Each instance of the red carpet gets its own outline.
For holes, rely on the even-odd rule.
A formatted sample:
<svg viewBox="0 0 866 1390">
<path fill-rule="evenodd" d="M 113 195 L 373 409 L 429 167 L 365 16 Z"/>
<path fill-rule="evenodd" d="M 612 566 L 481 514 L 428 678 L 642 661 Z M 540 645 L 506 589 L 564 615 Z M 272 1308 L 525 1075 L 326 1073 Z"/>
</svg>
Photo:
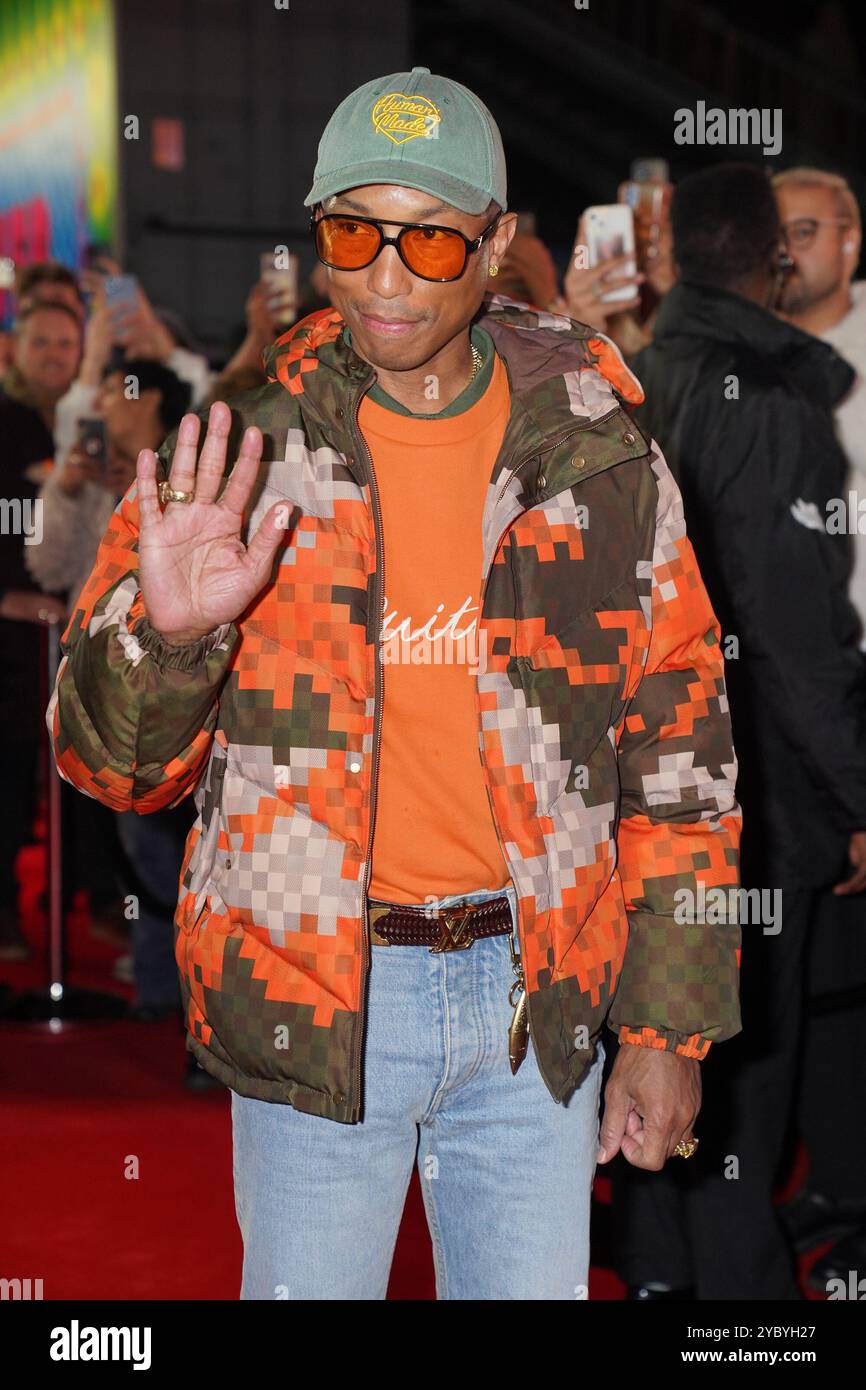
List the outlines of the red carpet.
<svg viewBox="0 0 866 1390">
<path fill-rule="evenodd" d="M 3 1276 L 42 1279 L 45 1299 L 237 1299 L 240 1283 L 241 1243 L 233 1209 L 229 1091 L 193 1094 L 183 1086 L 185 1054 L 181 1032 L 175 1023 L 143 1024 L 124 1022 L 67 1025 L 55 1035 L 44 1025 L 1 1024 L 0 1085 L 4 1098 L 2 1112 Z M 411 1185 L 392 1270 L 389 1298 L 407 1300 L 434 1298 L 431 1250 L 416 1172 Z M 34 847 L 21 854 L 27 934 L 35 949 L 33 962 L 0 965 L 0 979 L 17 993 L 44 984 L 45 919 L 35 904 L 42 885 L 42 851 Z M 118 952 L 88 935 L 85 913 L 77 912 L 70 925 L 68 983 L 130 996 L 109 973 Z M 624 1287 L 610 1270 L 594 1266 L 590 1280 L 590 1298 L 621 1299 Z M 609 1202 L 609 1180 L 599 1177 L 595 1190 L 601 1203 Z"/>
</svg>

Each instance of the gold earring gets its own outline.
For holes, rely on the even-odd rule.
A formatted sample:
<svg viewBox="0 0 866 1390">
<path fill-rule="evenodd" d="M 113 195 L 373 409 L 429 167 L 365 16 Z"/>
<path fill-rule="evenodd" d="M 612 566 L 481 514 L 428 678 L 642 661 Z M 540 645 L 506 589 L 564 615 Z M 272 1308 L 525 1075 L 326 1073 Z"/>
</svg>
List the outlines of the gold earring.
<svg viewBox="0 0 866 1390">
<path fill-rule="evenodd" d="M 489 266 L 489 276 L 496 276 L 499 272 L 499 268 L 498 264 L 494 263 Z"/>
</svg>

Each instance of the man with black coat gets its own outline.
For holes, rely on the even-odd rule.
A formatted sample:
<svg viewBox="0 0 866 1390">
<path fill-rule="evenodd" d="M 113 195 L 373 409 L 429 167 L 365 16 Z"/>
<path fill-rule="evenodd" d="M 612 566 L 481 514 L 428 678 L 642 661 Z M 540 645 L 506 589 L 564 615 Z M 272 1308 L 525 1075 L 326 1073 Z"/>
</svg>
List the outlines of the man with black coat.
<svg viewBox="0 0 866 1390">
<path fill-rule="evenodd" d="M 42 703 L 40 679 L 46 626 L 62 618 L 65 606 L 59 599 L 41 593 L 25 567 L 25 546 L 41 541 L 41 520 L 37 495 L 42 465 L 52 458 L 53 441 L 38 412 L 0 393 L 0 723 L 6 735 L 3 759 L 3 792 L 0 798 L 0 961 L 27 959 L 29 948 L 18 921 L 18 888 L 15 872 L 17 853 L 29 839 L 34 808 Z"/>
<path fill-rule="evenodd" d="M 762 169 L 727 162 L 688 177 L 677 186 L 672 207 L 674 254 L 681 277 L 660 308 L 653 342 L 633 362 L 647 397 L 636 418 L 660 440 L 682 491 L 686 521 L 722 632 L 743 811 L 743 885 L 754 890 L 743 925 L 742 1033 L 714 1057 L 713 1105 L 704 1112 L 698 1159 L 677 1173 L 617 1174 L 620 1270 L 635 1298 L 675 1297 L 769 1299 L 799 1297 L 793 1267 L 771 1200 L 795 1080 L 802 1006 L 804 949 L 816 888 L 836 883 L 851 865 L 843 890 L 854 893 L 866 887 L 866 695 L 857 617 L 846 596 L 850 545 L 839 520 L 846 464 L 833 432 L 831 410 L 850 388 L 855 374 L 830 346 L 773 316 L 786 266 L 774 196 Z"/>
</svg>

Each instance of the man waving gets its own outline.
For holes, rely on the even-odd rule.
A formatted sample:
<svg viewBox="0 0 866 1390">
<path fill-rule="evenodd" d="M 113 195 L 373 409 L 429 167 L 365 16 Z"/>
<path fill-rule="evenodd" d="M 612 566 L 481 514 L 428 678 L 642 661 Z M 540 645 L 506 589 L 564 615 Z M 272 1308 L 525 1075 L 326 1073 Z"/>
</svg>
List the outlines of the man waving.
<svg viewBox="0 0 866 1390">
<path fill-rule="evenodd" d="M 117 509 L 70 627 L 49 717 L 62 774 L 107 804 L 148 813 L 194 791 L 198 810 L 182 869 L 175 938 L 191 1052 L 232 1090 L 236 1200 L 245 1246 L 242 1298 L 383 1299 L 407 1185 L 417 1160 L 434 1244 L 440 1299 L 572 1299 L 586 1294 L 590 1189 L 597 1159 L 618 1153 L 646 1169 L 693 1150 L 702 1060 L 711 1044 L 738 1032 L 736 924 L 680 920 L 675 892 L 735 884 L 739 816 L 718 630 L 684 528 L 679 495 L 660 453 L 622 407 L 643 395 L 609 341 L 570 319 L 487 294 L 513 233 L 499 132 L 487 108 L 463 86 L 419 68 L 370 82 L 343 100 L 325 130 L 307 203 L 334 307 L 310 316 L 268 350 L 269 386 L 212 407 L 203 446 L 199 419 L 186 417 L 175 440 L 139 458 L 137 483 Z M 608 1086 L 600 1155 L 598 1113 L 605 1020 L 623 1042 Z"/>
</svg>

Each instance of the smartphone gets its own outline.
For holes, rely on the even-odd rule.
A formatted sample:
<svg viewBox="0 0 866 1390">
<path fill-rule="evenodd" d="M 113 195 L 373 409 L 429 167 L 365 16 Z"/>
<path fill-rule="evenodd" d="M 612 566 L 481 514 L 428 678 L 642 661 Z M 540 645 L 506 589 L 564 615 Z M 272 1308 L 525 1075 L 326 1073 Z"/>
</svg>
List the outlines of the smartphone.
<svg viewBox="0 0 866 1390">
<path fill-rule="evenodd" d="M 109 313 L 112 317 L 123 317 L 135 311 L 137 307 L 138 280 L 134 275 L 107 275 L 105 279 L 105 289 L 106 303 Z"/>
<path fill-rule="evenodd" d="M 260 278 L 269 286 L 268 305 L 275 321 L 281 325 L 291 325 L 296 320 L 298 303 L 298 257 L 292 253 L 280 258 L 287 260 L 288 264 L 278 268 L 275 264 L 275 255 L 273 251 L 260 253 Z"/>
<path fill-rule="evenodd" d="M 631 207 L 618 203 L 616 204 L 591 206 L 584 211 L 584 224 L 590 265 L 594 266 L 605 260 L 616 256 L 631 255 L 632 259 L 624 267 L 627 274 L 635 274 L 635 242 L 634 219 Z M 627 285 L 600 296 L 600 302 L 607 304 L 628 301 L 635 297 L 635 286 Z"/>
<path fill-rule="evenodd" d="M 96 464 L 98 476 L 104 478 L 106 469 L 107 457 L 106 435 L 104 422 L 101 418 L 93 417 L 81 417 L 78 422 L 78 445 L 82 452 Z"/>
</svg>

